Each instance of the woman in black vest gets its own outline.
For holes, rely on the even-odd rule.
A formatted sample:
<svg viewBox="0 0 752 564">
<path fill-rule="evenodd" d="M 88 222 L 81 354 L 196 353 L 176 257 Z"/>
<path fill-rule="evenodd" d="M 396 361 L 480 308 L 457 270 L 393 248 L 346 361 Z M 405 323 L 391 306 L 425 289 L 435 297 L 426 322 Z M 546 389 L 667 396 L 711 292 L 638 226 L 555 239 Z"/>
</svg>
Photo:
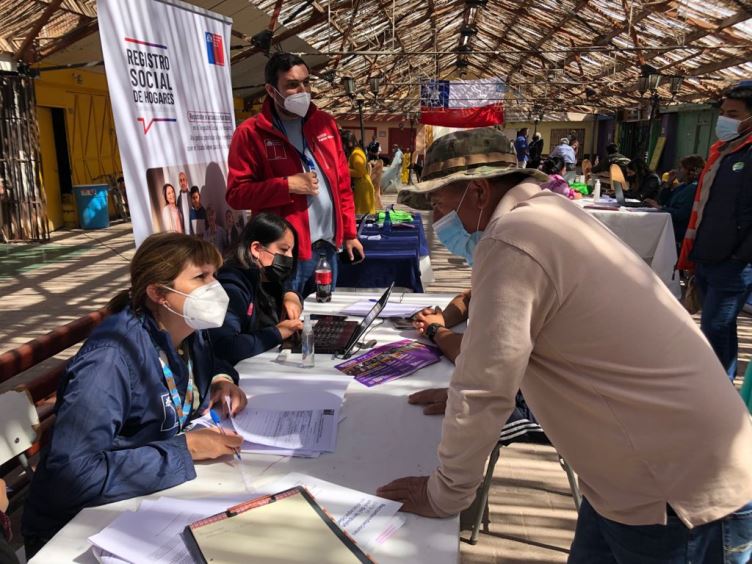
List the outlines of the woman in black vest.
<svg viewBox="0 0 752 564">
<path fill-rule="evenodd" d="M 300 296 L 291 289 L 291 282 L 297 263 L 297 235 L 288 221 L 276 215 L 264 212 L 253 216 L 245 227 L 237 244 L 216 276 L 230 298 L 228 309 L 223 326 L 210 331 L 215 353 L 218 357 L 234 365 L 242 360 L 269 350 L 302 329 L 300 318 L 302 303 Z"/>
</svg>

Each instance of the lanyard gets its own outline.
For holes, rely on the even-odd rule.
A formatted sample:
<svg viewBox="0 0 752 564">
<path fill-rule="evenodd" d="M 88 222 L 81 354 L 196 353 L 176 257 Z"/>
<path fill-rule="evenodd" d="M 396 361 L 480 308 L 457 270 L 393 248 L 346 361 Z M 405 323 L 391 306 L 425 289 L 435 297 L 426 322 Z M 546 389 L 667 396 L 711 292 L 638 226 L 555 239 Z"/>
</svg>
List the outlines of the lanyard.
<svg viewBox="0 0 752 564">
<path fill-rule="evenodd" d="M 178 417 L 179 423 L 179 429 L 182 429 L 185 424 L 191 411 L 193 403 L 193 379 L 192 362 L 190 358 L 188 360 L 188 383 L 184 402 L 181 406 L 180 396 L 175 383 L 174 373 L 163 357 L 164 353 L 158 349 L 161 364 L 165 381 Z"/>
<path fill-rule="evenodd" d="M 306 172 L 316 171 L 316 165 L 312 158 L 308 156 L 307 152 L 310 152 L 305 136 L 302 130 L 302 124 L 301 127 L 301 137 L 303 145 L 303 153 L 291 142 L 290 143 L 299 155 Z M 282 132 L 289 141 L 291 141 L 282 122 L 275 114 L 273 120 L 274 125 Z"/>
</svg>

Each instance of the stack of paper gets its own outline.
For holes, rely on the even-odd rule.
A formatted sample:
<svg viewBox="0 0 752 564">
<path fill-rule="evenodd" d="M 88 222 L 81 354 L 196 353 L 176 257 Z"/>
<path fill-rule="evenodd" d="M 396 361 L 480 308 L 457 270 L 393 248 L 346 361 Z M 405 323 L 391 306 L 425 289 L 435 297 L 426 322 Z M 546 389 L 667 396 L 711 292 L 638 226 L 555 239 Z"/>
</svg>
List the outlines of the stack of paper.
<svg viewBox="0 0 752 564">
<path fill-rule="evenodd" d="M 150 562 L 150 564 L 193 564 L 193 560 L 184 543 L 181 535 L 186 525 L 192 522 L 223 511 L 232 506 L 246 500 L 248 493 L 242 498 L 232 497 L 189 500 L 168 498 L 164 497 L 157 500 L 144 500 L 137 511 L 130 511 L 122 513 L 104 530 L 88 539 L 95 547 L 95 554 L 101 562 Z"/>
<path fill-rule="evenodd" d="M 416 313 L 427 307 L 433 307 L 433 303 L 417 304 L 404 304 L 392 302 L 388 302 L 384 308 L 377 317 L 384 318 L 395 318 L 410 317 Z M 375 305 L 376 301 L 366 300 L 354 303 L 342 310 L 340 314 L 352 316 L 366 316 Z"/>
<path fill-rule="evenodd" d="M 337 426 L 341 419 L 340 412 L 349 380 L 330 376 L 314 380 L 309 378 L 276 380 L 256 379 L 251 383 L 254 390 L 261 392 L 249 396 L 247 407 L 231 419 L 223 421 L 223 426 L 236 432 L 244 438 L 241 452 L 312 458 L 317 457 L 323 452 L 333 452 L 336 446 Z M 200 426 L 211 426 L 212 422 L 208 415 L 194 422 Z"/>
<path fill-rule="evenodd" d="M 144 500 L 137 511 L 124 512 L 102 531 L 88 539 L 94 546 L 95 554 L 100 562 L 114 564 L 122 562 L 148 562 L 152 564 L 194 564 L 181 534 L 188 524 L 222 512 L 237 504 L 300 485 L 305 486 L 316 500 L 349 535 L 366 551 L 372 551 L 389 539 L 405 522 L 404 518 L 397 514 L 402 504 L 347 488 L 306 475 L 294 473 L 267 484 L 242 498 L 230 497 L 189 500 L 164 497 L 157 500 Z"/>
</svg>

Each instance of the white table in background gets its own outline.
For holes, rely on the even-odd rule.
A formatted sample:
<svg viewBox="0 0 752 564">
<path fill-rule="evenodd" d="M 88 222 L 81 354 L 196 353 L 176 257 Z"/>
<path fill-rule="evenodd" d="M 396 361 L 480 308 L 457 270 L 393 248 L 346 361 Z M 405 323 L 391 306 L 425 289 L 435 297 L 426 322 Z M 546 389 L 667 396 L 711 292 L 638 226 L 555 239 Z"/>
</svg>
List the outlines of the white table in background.
<svg viewBox="0 0 752 564">
<path fill-rule="evenodd" d="M 258 484 L 281 477 L 291 472 L 299 472 L 369 493 L 375 493 L 376 488 L 398 477 L 430 474 L 437 464 L 436 450 L 441 434 L 441 418 L 425 416 L 420 408 L 408 404 L 406 398 L 411 393 L 425 388 L 447 386 L 453 367 L 446 359 L 405 378 L 368 388 L 353 380 L 349 385 L 341 413 L 344 419 L 339 425 L 336 452 L 322 455 L 315 459 L 292 458 L 244 454 L 244 471 Z M 196 463 L 197 479 L 148 496 L 83 510 L 56 535 L 32 560 L 33 564 L 69 562 L 85 563 L 96 562 L 86 539 L 103 529 L 123 511 L 135 510 L 142 499 L 163 497 L 195 498 L 216 496 L 244 490 L 243 482 L 238 469 L 224 462 Z M 397 562 L 454 563 L 459 561 L 459 518 L 429 519 L 402 513 L 407 522 L 391 539 L 372 554 L 381 563 Z M 300 355 L 289 354 L 286 364 L 277 362 L 277 349 L 239 363 L 237 367 L 241 375 L 241 386 L 252 393 L 254 377 L 315 377 L 316 373 L 341 374 L 332 367 L 342 361 L 332 359 L 330 355 L 316 355 L 315 369 L 299 368 Z M 329 304 L 306 303 L 306 313 L 335 313 L 358 300 L 378 298 L 381 293 L 337 291 Z M 398 332 L 386 319 L 381 325 L 378 320 L 367 336 L 381 344 L 416 335 L 411 331 Z M 443 294 L 392 294 L 391 301 L 445 306 L 454 295 Z"/>
<path fill-rule="evenodd" d="M 671 215 L 663 212 L 629 211 L 625 208 L 613 211 L 609 210 L 587 209 L 585 210 L 604 224 L 639 255 L 668 287 L 677 298 L 681 295 L 679 275 L 674 276 L 674 269 L 677 259 L 675 240 Z M 586 199 L 577 201 L 586 205 L 593 202 Z"/>
</svg>

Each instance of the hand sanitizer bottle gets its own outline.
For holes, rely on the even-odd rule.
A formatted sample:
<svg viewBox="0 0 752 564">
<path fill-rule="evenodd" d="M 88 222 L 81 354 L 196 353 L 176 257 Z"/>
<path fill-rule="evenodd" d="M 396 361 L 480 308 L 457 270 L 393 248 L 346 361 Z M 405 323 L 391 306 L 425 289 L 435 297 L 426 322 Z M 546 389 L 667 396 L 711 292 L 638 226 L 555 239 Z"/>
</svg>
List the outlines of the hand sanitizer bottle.
<svg viewBox="0 0 752 564">
<path fill-rule="evenodd" d="M 313 321 L 310 315 L 306 315 L 304 319 L 303 331 L 301 336 L 302 352 L 302 357 L 301 368 L 313 368 L 315 365 L 314 351 L 315 347 L 313 325 Z"/>
</svg>

